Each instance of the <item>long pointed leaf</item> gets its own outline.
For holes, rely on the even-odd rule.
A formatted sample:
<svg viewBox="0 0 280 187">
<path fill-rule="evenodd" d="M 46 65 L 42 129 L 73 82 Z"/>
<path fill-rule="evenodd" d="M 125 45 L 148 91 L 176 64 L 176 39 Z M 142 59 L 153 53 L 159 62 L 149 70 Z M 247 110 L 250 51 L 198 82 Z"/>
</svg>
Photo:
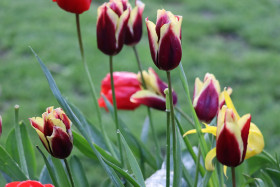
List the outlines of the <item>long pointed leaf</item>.
<svg viewBox="0 0 280 187">
<path fill-rule="evenodd" d="M 67 102 L 62 96 L 51 74 L 47 68 L 38 56 L 33 50 L 31 47 L 32 51 L 40 65 L 46 77 L 49 84 L 51 90 L 56 99 L 68 116 L 73 123 L 89 143 L 92 149 L 95 153 L 98 159 L 102 166 L 105 170 L 110 178 L 116 186 L 123 186 L 122 182 L 121 181 L 115 172 L 109 167 L 105 164 L 101 156 L 94 146 L 91 142 L 91 138 L 87 132 L 87 128 L 84 123 L 83 125 L 73 112 L 71 108 L 68 104 Z"/>
<path fill-rule="evenodd" d="M 72 156 L 69 163 L 70 165 L 71 170 L 72 172 L 73 178 L 75 185 L 75 186 L 82 187 L 88 187 L 89 185 L 88 180 L 87 180 L 85 172 L 82 165 L 80 161 L 77 156 Z"/>
<path fill-rule="evenodd" d="M 47 168 L 46 165 L 42 168 L 40 175 L 39 180 L 42 184 L 51 184 L 52 182 L 52 180 L 49 173 Z"/>
</svg>

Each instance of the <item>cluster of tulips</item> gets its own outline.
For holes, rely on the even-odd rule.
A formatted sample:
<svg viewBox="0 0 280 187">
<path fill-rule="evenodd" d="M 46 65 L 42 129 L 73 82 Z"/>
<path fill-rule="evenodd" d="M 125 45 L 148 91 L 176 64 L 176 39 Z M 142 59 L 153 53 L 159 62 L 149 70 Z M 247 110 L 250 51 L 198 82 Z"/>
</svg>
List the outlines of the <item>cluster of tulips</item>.
<svg viewBox="0 0 280 187">
<path fill-rule="evenodd" d="M 227 166 L 232 168 L 232 182 L 235 187 L 234 168 L 242 163 L 246 159 L 250 158 L 262 152 L 264 147 L 264 140 L 261 132 L 255 124 L 251 122 L 251 115 L 247 114 L 240 117 L 235 108 L 230 97 L 233 89 L 229 87 L 221 90 L 219 82 L 213 74 L 206 73 L 203 81 L 196 77 L 193 98 L 188 97 L 191 111 L 190 117 L 177 107 L 177 95 L 171 86 L 171 71 L 180 65 L 182 55 L 181 40 L 181 32 L 182 16 L 173 15 L 170 11 L 158 10 L 156 24 L 146 18 L 146 22 L 150 51 L 152 59 L 157 68 L 166 72 L 168 83 L 162 81 L 154 69 L 142 70 L 136 47 L 142 36 L 142 15 L 145 5 L 140 0 L 136 0 L 134 9 L 127 0 L 111 0 L 98 8 L 96 29 L 97 45 L 100 51 L 109 56 L 110 72 L 102 81 L 101 86 L 100 98 L 98 100 L 94 85 L 85 59 L 79 22 L 79 15 L 90 8 L 91 0 L 54 0 L 63 10 L 76 14 L 78 37 L 82 59 L 96 106 L 96 110 L 101 128 L 101 132 L 105 137 L 108 148 L 107 154 L 113 155 L 120 164 L 118 170 L 106 161 L 107 157 L 95 151 L 95 145 L 91 147 L 115 186 L 124 185 L 118 182 L 119 178 L 136 186 L 146 186 L 143 182 L 143 171 L 139 167 L 137 163 L 133 162 L 126 141 L 123 137 L 117 110 L 134 110 L 141 105 L 147 106 L 149 120 L 152 127 L 151 108 L 166 112 L 167 117 L 165 162 L 166 168 L 164 180 L 167 187 L 173 182 L 173 186 L 181 186 L 181 170 L 179 166 L 184 163 L 175 155 L 180 155 L 180 139 L 184 138 L 186 145 L 192 156 L 202 177 L 205 175 L 205 169 L 212 172 L 215 168 L 212 161 L 215 157 L 224 167 L 225 176 Z M 87 132 L 79 124 L 84 122 L 75 116 L 65 99 L 61 98 L 57 91 L 53 91 L 62 108 L 48 107 L 41 117 L 33 117 L 29 119 L 32 126 L 36 131 L 45 148 L 51 156 L 60 159 L 64 159 L 71 185 L 76 186 L 71 176 L 76 174 L 68 168 L 66 159 L 71 153 L 75 139 L 72 133 L 72 123 L 76 126 L 90 146 L 93 140 L 88 140 Z M 123 45 L 131 46 L 135 52 L 139 73 L 127 72 L 113 72 L 113 56 L 118 54 L 122 49 Z M 113 148 L 103 127 L 100 112 L 102 107 L 113 112 L 114 121 L 116 126 L 118 151 Z M 196 133 L 199 137 L 199 152 L 204 159 L 205 167 L 200 168 L 199 156 L 195 154 L 187 139 L 187 135 Z M 178 131 L 181 127 L 176 115 L 175 110 L 188 117 L 189 122 L 196 128 L 186 132 Z M 52 184 L 44 185 L 36 181 L 29 180 L 20 182 L 11 182 L 5 187 L 22 186 L 53 186 Z M 202 133 L 213 134 L 217 140 L 213 143 L 216 147 L 210 150 Z M 127 154 L 128 162 L 134 173 L 128 176 L 120 172 L 128 166 L 124 157 L 124 149 Z M 158 146 L 156 134 L 153 130 L 153 136 L 159 158 L 163 156 Z M 213 174 L 209 180 L 208 186 L 217 186 L 217 180 Z M 197 186 L 197 174 L 194 184 L 187 180 L 188 186 Z M 48 71 L 43 69 L 50 83 L 52 78 Z M 171 159 L 170 155 L 173 155 L 173 171 L 171 176 Z M 114 170 L 119 171 L 119 176 L 112 174 Z M 2 121 L 0 117 L 0 135 L 2 131 Z M 53 177 L 52 179 L 53 185 L 58 186 Z M 158 159 L 159 164 L 162 165 L 162 159 Z M 205 124 L 205 128 L 201 128 L 201 123 Z M 184 70 L 181 65 L 181 73 Z M 108 169 L 108 165 L 114 169 Z M 188 86 L 185 87 L 188 93 Z"/>
</svg>

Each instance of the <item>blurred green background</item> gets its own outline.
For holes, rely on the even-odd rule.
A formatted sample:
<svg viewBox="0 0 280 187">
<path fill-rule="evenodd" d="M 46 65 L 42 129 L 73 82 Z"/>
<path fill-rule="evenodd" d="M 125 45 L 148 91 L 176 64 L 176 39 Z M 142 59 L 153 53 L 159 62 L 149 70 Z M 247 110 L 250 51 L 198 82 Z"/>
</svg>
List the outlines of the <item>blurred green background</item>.
<svg viewBox="0 0 280 187">
<path fill-rule="evenodd" d="M 171 1 L 163 0 L 151 1 L 143 0 L 146 5 L 143 18 L 149 17 L 149 19 L 155 22 L 157 9 L 163 8 L 183 17 L 182 30 L 182 41 L 183 53 L 182 62 L 189 81 L 189 85 L 192 93 L 195 77 L 203 78 L 206 72 L 213 73 L 220 82 L 222 88 L 228 86 L 233 88 L 232 97 L 237 109 L 240 114 L 251 113 L 253 122 L 258 126 L 263 133 L 266 145 L 265 149 L 272 153 L 280 153 L 279 141 L 280 87 L 280 0 L 256 0 L 237 1 L 215 0 L 210 1 L 182 0 Z M 80 108 L 93 124 L 98 123 L 79 52 L 75 22 L 75 15 L 62 10 L 50 0 L 24 0 L 18 1 L 0 0 L 0 113 L 3 118 L 3 133 L 0 143 L 4 144 L 8 133 L 14 125 L 14 104 L 20 104 L 20 117 L 29 125 L 28 118 L 41 115 L 49 105 L 59 107 L 48 86 L 47 81 L 29 47 L 30 46 L 36 51 L 52 73 L 63 95 Z M 109 58 L 98 50 L 96 44 L 96 9 L 102 2 L 93 1 L 91 9 L 80 16 L 86 58 L 98 92 L 100 91 L 100 82 L 109 70 Z M 145 107 L 141 107 L 134 111 L 121 111 L 120 114 L 134 134 L 139 138 L 146 113 Z M 137 72 L 136 60 L 130 47 L 125 46 L 120 53 L 114 59 L 114 67 L 116 71 L 128 71 Z M 144 68 L 153 67 L 163 80 L 166 80 L 165 72 L 159 71 L 152 62 L 148 45 L 146 28 L 143 24 L 143 36 L 141 41 L 137 46 Z M 106 178 L 98 163 L 84 157 L 83 162 L 88 172 L 88 177 L 92 185 L 97 185 Z M 165 113 L 153 110 L 157 134 L 161 141 L 161 146 L 164 151 L 165 131 Z M 178 75 L 178 70 L 173 70 L 172 75 L 172 81 L 179 98 L 179 105 L 187 112 L 186 99 Z M 114 129 L 114 124 L 108 113 L 102 110 L 103 119 L 107 129 Z M 35 143 L 41 145 L 34 130 L 28 125 L 31 136 Z M 112 139 L 116 139 L 115 130 L 109 130 L 109 134 Z M 38 169 L 44 164 L 38 155 L 39 162 Z M 185 120 L 185 130 L 191 128 Z M 74 154 L 80 154 L 76 149 Z M 149 143 L 152 151 L 153 144 Z"/>
</svg>

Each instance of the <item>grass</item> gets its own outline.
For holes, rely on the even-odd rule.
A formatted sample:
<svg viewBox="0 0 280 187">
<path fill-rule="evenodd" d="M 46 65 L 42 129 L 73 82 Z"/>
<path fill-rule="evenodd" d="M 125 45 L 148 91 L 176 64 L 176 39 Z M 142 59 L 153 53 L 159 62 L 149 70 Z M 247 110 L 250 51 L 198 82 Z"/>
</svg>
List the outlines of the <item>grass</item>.
<svg viewBox="0 0 280 187">
<path fill-rule="evenodd" d="M 232 98 L 240 114 L 251 113 L 253 122 L 258 125 L 264 135 L 267 150 L 280 154 L 280 149 L 277 145 L 279 136 L 280 86 L 279 72 L 280 68 L 280 58 L 279 54 L 280 46 L 280 2 L 275 0 L 249 0 L 240 2 L 216 0 L 211 1 L 179 0 L 172 3 L 168 1 L 144 1 L 146 5 L 143 18 L 149 16 L 150 20 L 155 21 L 157 8 L 164 8 L 176 14 L 183 16 L 182 35 L 183 56 L 182 63 L 188 77 L 191 90 L 193 90 L 194 79 L 199 76 L 202 80 L 206 72 L 213 73 L 220 82 L 221 87 L 230 86 L 234 90 Z M 47 82 L 29 47 L 30 46 L 36 51 L 51 71 L 62 93 L 73 103 L 78 106 L 93 123 L 97 122 L 93 104 L 79 54 L 74 15 L 63 11 L 54 3 L 49 0 L 28 0 L 16 1 L 0 0 L 0 18 L 1 22 L 0 37 L 0 113 L 3 118 L 3 134 L 0 141 L 3 145 L 7 135 L 13 125 L 14 117 L 13 106 L 18 103 L 21 107 L 19 116 L 28 124 L 28 117 L 38 116 L 50 105 L 58 106 L 48 87 Z M 95 29 L 97 7 L 102 3 L 94 1 L 90 11 L 81 14 L 81 23 L 86 57 L 98 92 L 102 78 L 108 73 L 109 67 L 108 58 L 97 49 Z M 124 47 L 120 54 L 114 57 L 114 67 L 116 71 L 130 71 L 137 72 L 135 59 L 132 49 Z M 122 111 L 120 114 L 135 134 L 140 137 L 142 125 L 146 114 L 146 108 L 142 107 L 134 111 Z M 142 39 L 137 47 L 145 69 L 151 66 L 155 69 L 162 79 L 166 80 L 165 73 L 158 70 L 151 61 L 145 25 Z M 156 124 L 156 130 L 161 141 L 162 148 L 164 148 L 165 132 L 165 115 L 161 112 L 153 111 Z M 172 72 L 173 85 L 178 94 L 180 106 L 185 110 L 187 106 L 177 71 Z M 90 177 L 92 185 L 98 185 L 105 174 L 94 169 L 86 167 L 95 177 Z M 102 115 L 107 128 L 111 128 L 114 123 L 104 110 Z M 41 145 L 35 132 L 28 126 L 30 133 L 34 139 L 35 143 Z M 109 135 L 115 140 L 115 131 L 109 131 Z M 100 167 L 97 163 L 91 163 L 96 167 Z M 85 163 L 93 162 L 85 159 Z M 43 164 L 39 162 L 39 168 Z M 191 127 L 185 125 L 186 129 Z"/>
</svg>

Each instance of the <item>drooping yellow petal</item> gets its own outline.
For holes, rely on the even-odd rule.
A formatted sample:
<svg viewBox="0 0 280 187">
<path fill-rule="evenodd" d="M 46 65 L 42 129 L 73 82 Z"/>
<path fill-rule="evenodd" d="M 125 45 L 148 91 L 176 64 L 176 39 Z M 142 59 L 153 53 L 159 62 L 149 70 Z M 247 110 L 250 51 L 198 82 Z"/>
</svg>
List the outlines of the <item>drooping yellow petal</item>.
<svg viewBox="0 0 280 187">
<path fill-rule="evenodd" d="M 240 117 L 236 110 L 232 101 L 227 91 L 225 89 L 223 92 L 226 104 L 229 109 L 232 109 L 238 120 L 239 118 L 240 120 Z"/>
<path fill-rule="evenodd" d="M 201 129 L 201 132 L 204 133 L 209 133 L 215 136 L 216 136 L 217 127 L 208 125 L 206 123 L 202 123 L 204 124 L 206 128 Z M 185 137 L 187 135 L 196 133 L 197 132 L 196 129 L 193 129 L 188 131 L 182 136 Z"/>
<path fill-rule="evenodd" d="M 227 175 L 227 166 L 225 164 L 223 167 L 224 176 L 225 174 L 226 178 L 228 178 Z"/>
<path fill-rule="evenodd" d="M 248 139 L 247 151 L 246 154 L 245 159 L 247 159 L 262 152 L 262 151 L 264 147 L 264 140 L 263 136 L 261 132 L 258 128 L 254 123 L 251 123 L 250 126 L 249 134 Z"/>
<path fill-rule="evenodd" d="M 207 153 L 205 160 L 205 166 L 206 170 L 211 171 L 213 171 L 215 168 L 212 163 L 213 160 L 216 156 L 216 147 L 214 148 Z"/>
</svg>

